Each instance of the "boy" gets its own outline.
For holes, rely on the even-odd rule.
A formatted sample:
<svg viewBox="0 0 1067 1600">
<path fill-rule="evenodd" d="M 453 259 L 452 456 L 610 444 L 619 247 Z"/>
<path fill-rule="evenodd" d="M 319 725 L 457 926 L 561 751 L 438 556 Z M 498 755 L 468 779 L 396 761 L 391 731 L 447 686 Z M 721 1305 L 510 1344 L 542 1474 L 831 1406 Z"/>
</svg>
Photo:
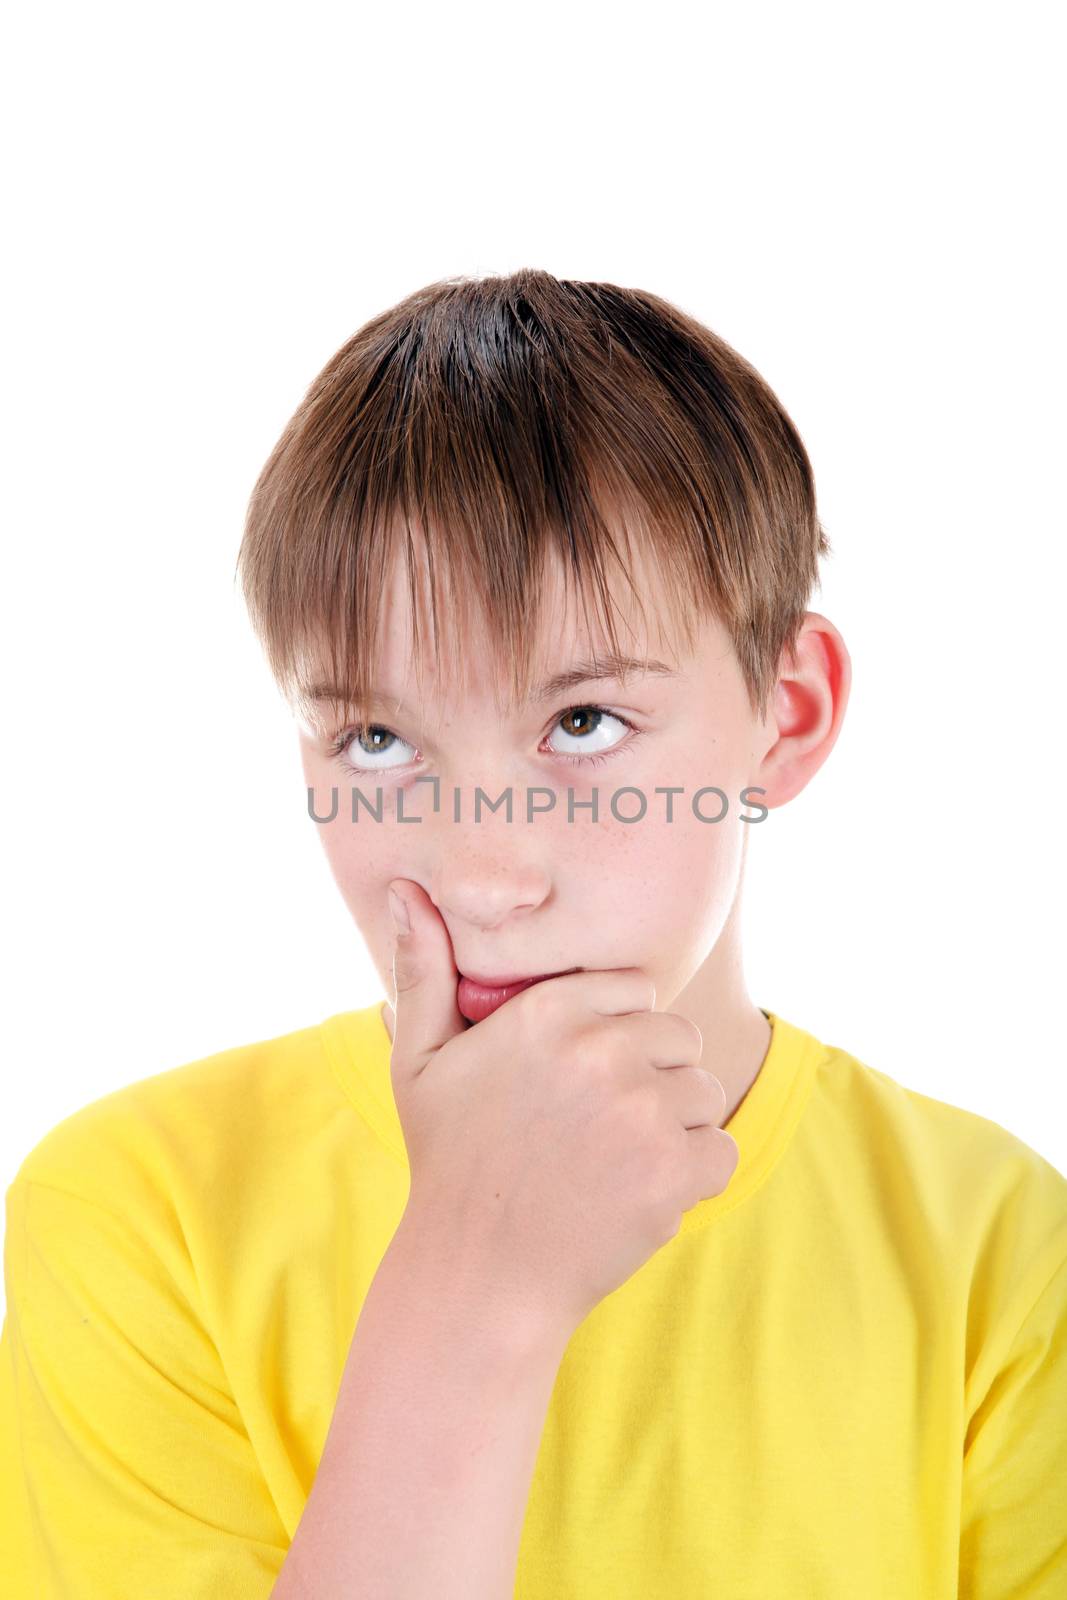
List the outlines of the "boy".
<svg viewBox="0 0 1067 1600">
<path fill-rule="evenodd" d="M 3 1549 L 11 1597 L 227 1597 L 584 1600 L 1064 1596 L 1067 1586 L 1067 1179 L 1001 1126 L 913 1091 L 750 1000 L 743 977 L 738 918 L 751 826 L 803 789 L 831 751 L 849 698 L 849 655 L 836 628 L 806 606 L 826 546 L 804 445 L 759 374 L 708 330 L 653 294 L 526 271 L 432 284 L 371 321 L 326 365 L 284 432 L 254 489 L 239 561 L 245 595 L 273 675 L 297 714 L 310 803 L 331 868 L 391 999 L 133 1083 L 66 1118 L 29 1153 L 7 1193 Z"/>
</svg>

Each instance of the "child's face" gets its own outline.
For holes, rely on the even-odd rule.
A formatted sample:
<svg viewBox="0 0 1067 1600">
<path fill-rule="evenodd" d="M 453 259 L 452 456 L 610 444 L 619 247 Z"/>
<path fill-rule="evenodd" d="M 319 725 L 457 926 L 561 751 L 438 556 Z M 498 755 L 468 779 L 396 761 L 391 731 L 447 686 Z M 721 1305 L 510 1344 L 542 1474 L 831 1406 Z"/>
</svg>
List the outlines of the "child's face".
<svg viewBox="0 0 1067 1600">
<path fill-rule="evenodd" d="M 424 663 L 425 704 L 417 699 L 407 585 L 394 572 L 376 687 L 382 697 L 361 743 L 354 734 L 341 758 L 330 754 L 328 734 L 345 731 L 343 707 L 321 706 L 326 729 L 301 728 L 302 759 L 317 816 L 329 816 L 335 786 L 339 815 L 318 825 L 334 877 L 371 954 L 387 995 L 392 999 L 392 932 L 386 888 L 392 878 L 413 879 L 429 894 L 447 928 L 459 972 L 490 977 L 530 976 L 572 969 L 640 968 L 656 983 L 657 1009 L 668 1009 L 714 948 L 737 897 L 750 818 L 803 785 L 780 777 L 772 755 L 779 737 L 773 711 L 757 721 L 728 635 L 717 621 L 704 624 L 693 656 L 679 659 L 658 629 L 648 637 L 622 583 L 614 591 L 622 613 L 619 643 L 628 654 L 654 657 L 679 670 L 679 677 L 635 674 L 627 684 L 589 681 L 505 715 L 495 707 L 493 691 L 506 692 L 506 677 L 476 644 L 466 650 L 467 681 L 450 693 L 434 676 L 432 656 Z M 536 684 L 590 656 L 590 642 L 557 574 Z M 640 564 L 634 579 L 649 617 L 671 624 L 656 572 Z M 513 810 L 473 812 L 476 788 L 492 802 L 511 786 Z M 351 791 L 356 786 L 373 806 L 380 785 L 383 815 L 379 823 L 363 805 L 353 823 Z M 534 805 L 556 804 L 527 821 L 527 790 L 537 788 Z M 434 811 L 434 785 L 413 782 L 422 773 L 439 779 L 439 809 Z M 768 793 L 741 799 L 747 785 L 762 785 Z M 567 762 L 587 750 L 605 760 Z M 568 820 L 568 786 L 573 789 L 574 820 Z M 597 790 L 597 822 L 588 805 Z"/>
</svg>

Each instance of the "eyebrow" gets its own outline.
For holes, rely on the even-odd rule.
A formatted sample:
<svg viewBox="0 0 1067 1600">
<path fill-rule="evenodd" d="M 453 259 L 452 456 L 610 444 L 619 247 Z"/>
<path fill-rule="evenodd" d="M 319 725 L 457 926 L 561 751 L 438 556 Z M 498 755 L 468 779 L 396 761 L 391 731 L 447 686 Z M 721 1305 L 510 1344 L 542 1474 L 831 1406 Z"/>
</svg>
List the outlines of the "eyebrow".
<svg viewBox="0 0 1067 1600">
<path fill-rule="evenodd" d="M 586 683 L 624 680 L 632 676 L 656 676 L 678 680 L 682 675 L 679 671 L 656 659 L 640 659 L 613 652 L 603 657 L 578 661 L 569 668 L 549 678 L 530 694 L 529 703 L 538 704 L 551 699 L 568 690 Z M 351 692 L 330 683 L 320 683 L 313 686 L 308 697 L 310 701 L 345 705 L 353 702 Z M 394 697 L 384 690 L 373 691 L 369 699 L 396 704 L 399 697 Z"/>
</svg>

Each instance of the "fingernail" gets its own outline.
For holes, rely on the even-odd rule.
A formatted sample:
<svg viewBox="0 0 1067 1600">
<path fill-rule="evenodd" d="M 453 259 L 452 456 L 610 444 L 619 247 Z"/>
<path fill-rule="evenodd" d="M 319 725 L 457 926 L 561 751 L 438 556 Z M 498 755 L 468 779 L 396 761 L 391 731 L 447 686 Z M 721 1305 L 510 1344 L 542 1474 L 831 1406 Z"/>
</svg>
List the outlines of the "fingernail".
<svg viewBox="0 0 1067 1600">
<path fill-rule="evenodd" d="M 398 936 L 409 933 L 411 926 L 409 913 L 406 903 L 397 891 L 390 887 L 388 891 L 388 896 L 394 929 Z"/>
</svg>

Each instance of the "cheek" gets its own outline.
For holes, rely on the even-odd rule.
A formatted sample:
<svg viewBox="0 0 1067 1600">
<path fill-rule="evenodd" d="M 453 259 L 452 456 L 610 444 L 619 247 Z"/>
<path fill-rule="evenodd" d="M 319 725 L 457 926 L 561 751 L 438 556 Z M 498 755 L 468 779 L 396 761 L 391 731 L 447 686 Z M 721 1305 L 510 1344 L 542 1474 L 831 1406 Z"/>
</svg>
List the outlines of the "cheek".
<svg viewBox="0 0 1067 1600">
<path fill-rule="evenodd" d="M 744 844 L 737 800 L 726 791 L 730 806 L 721 822 L 701 822 L 692 812 L 691 795 L 699 786 L 673 797 L 672 820 L 667 821 L 667 797 L 647 789 L 645 816 L 627 825 L 610 816 L 596 827 L 579 823 L 558 829 L 552 872 L 562 899 L 568 899 L 568 888 L 590 923 L 604 930 L 615 928 L 620 946 L 643 933 L 657 939 L 683 940 L 717 933 L 733 903 L 739 883 Z M 708 793 L 698 801 L 701 815 L 713 819 L 723 807 L 720 797 Z M 619 799 L 619 810 L 628 816 L 640 814 L 638 797 L 626 794 Z"/>
<path fill-rule="evenodd" d="M 319 825 L 317 830 L 334 879 L 350 911 L 362 922 L 361 909 L 372 904 L 380 908 L 384 902 L 386 885 L 391 878 L 404 875 L 405 848 L 396 837 L 396 830 L 364 818 L 354 824 L 342 807 L 339 814 L 333 821 Z"/>
<path fill-rule="evenodd" d="M 743 855 L 742 826 L 737 819 L 738 805 L 728 792 L 729 808 L 721 821 L 702 821 L 693 814 L 690 796 L 680 797 L 673 824 L 663 824 L 656 830 L 655 843 L 660 866 L 660 900 L 669 908 L 667 913 L 690 927 L 705 929 L 710 923 L 720 925 L 733 902 L 739 882 Z M 724 803 L 718 795 L 706 794 L 698 802 L 702 817 L 717 818 Z"/>
</svg>

